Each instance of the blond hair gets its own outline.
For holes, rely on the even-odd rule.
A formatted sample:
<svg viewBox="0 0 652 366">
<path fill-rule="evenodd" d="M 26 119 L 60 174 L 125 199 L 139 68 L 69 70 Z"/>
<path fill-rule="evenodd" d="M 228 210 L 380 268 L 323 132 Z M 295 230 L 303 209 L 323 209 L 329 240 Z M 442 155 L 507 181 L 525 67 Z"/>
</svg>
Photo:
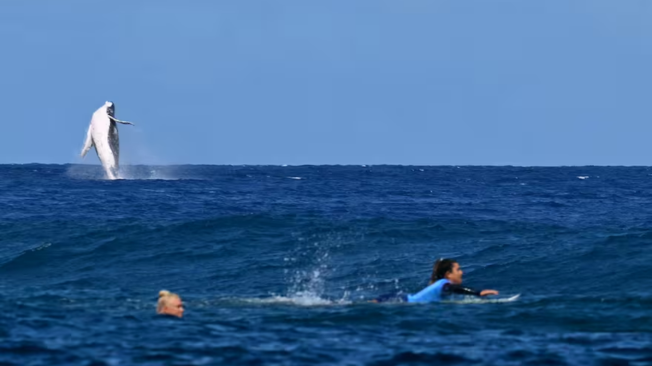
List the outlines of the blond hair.
<svg viewBox="0 0 652 366">
<path fill-rule="evenodd" d="M 168 300 L 172 298 L 179 298 L 179 295 L 166 290 L 161 290 L 159 293 L 159 297 L 157 307 L 157 312 L 160 313 L 164 309 L 167 304 Z"/>
</svg>

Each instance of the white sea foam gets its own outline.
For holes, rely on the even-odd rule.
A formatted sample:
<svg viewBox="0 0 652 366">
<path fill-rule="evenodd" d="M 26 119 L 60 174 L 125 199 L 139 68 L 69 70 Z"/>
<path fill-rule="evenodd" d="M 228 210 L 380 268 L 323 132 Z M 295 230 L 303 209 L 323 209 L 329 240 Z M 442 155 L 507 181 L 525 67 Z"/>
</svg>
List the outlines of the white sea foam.
<svg viewBox="0 0 652 366">
<path fill-rule="evenodd" d="M 267 298 L 249 298 L 241 299 L 239 300 L 250 304 L 271 305 L 284 305 L 307 306 L 322 306 L 345 305 L 351 304 L 352 302 L 344 299 L 336 300 L 325 299 L 320 297 L 313 293 L 305 292 L 307 293 L 297 293 L 290 296 L 274 296 Z"/>
</svg>

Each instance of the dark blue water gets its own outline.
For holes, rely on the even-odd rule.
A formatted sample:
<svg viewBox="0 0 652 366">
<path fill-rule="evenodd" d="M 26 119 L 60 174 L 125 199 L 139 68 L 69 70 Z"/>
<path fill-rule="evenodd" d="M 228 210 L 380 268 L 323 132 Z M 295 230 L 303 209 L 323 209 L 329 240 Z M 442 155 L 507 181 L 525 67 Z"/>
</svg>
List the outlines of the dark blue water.
<svg viewBox="0 0 652 366">
<path fill-rule="evenodd" d="M 279 167 L 255 166 L 205 166 L 125 167 L 126 180 L 103 181 L 100 166 L 60 165 L 0 165 L 0 361 L 2 365 L 175 365 L 252 364 L 305 365 L 316 364 L 381 365 L 411 364 L 544 365 L 652 365 L 652 169 L 643 167 L 573 167 L 551 168 L 481 167 L 323 166 Z M 434 259 L 451 256 L 461 262 L 467 286 L 498 289 L 504 297 L 521 293 L 519 300 L 508 303 L 465 302 L 421 305 L 365 303 L 374 296 L 397 290 L 416 292 L 427 284 Z M 155 316 L 156 295 L 161 288 L 180 293 L 187 307 L 184 319 Z"/>
</svg>

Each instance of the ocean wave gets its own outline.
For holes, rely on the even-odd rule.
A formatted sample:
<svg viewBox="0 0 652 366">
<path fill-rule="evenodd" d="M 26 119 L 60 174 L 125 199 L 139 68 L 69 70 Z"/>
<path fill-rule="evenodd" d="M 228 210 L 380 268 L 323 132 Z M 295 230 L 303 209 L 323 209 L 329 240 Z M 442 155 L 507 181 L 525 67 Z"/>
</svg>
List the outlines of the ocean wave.
<svg viewBox="0 0 652 366">
<path fill-rule="evenodd" d="M 103 180 L 100 166 L 54 165 L 0 165 L 0 305 L 6 310 L 0 318 L 0 335 L 4 339 L 0 364 L 65 364 L 95 361 L 99 364 L 180 363 L 234 364 L 252 362 L 286 364 L 339 363 L 344 359 L 359 364 L 403 362 L 478 363 L 575 363 L 643 361 L 652 342 L 649 318 L 652 278 L 649 272 L 650 213 L 649 168 L 586 167 L 576 168 L 336 166 L 207 166 L 135 167 L 134 178 L 115 182 Z M 492 298 L 413 306 L 370 304 L 369 299 L 390 292 L 413 293 L 427 286 L 435 259 L 443 257 L 457 258 L 464 273 L 464 284 L 476 289 L 498 289 L 502 297 L 521 293 L 517 301 L 496 304 Z M 163 288 L 181 294 L 187 310 L 183 320 L 155 316 L 157 293 Z"/>
</svg>

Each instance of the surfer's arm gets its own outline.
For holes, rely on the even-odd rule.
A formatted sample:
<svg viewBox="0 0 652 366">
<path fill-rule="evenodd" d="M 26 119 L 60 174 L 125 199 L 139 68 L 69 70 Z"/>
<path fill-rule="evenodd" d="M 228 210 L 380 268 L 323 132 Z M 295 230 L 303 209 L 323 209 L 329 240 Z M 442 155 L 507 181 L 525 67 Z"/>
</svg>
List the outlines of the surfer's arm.
<svg viewBox="0 0 652 366">
<path fill-rule="evenodd" d="M 443 291 L 444 293 L 449 294 L 469 295 L 478 296 L 482 296 L 480 291 L 474 289 L 459 285 L 449 283 L 444 286 Z"/>
<path fill-rule="evenodd" d="M 495 290 L 491 290 L 487 289 L 489 290 L 483 290 L 480 292 L 480 296 L 494 295 L 498 295 L 499 293 L 499 292 Z"/>
<path fill-rule="evenodd" d="M 477 296 L 498 295 L 498 291 L 492 290 L 476 290 L 466 287 L 459 285 L 448 283 L 443 289 L 444 293 L 451 294 L 470 295 Z"/>
</svg>

